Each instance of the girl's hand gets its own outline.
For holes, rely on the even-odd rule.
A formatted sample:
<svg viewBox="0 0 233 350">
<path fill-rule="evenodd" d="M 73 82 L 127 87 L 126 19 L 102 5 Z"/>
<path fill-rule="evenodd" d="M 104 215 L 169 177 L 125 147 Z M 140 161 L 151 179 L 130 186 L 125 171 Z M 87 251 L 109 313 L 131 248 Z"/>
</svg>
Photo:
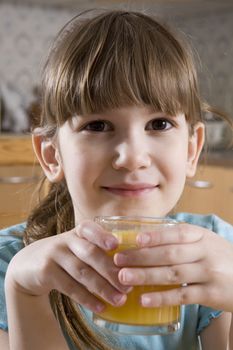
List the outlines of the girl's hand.
<svg viewBox="0 0 233 350">
<path fill-rule="evenodd" d="M 122 267 L 119 273 L 119 279 L 122 284 L 129 285 L 180 285 L 180 288 L 147 294 L 142 295 L 141 300 L 142 305 L 147 307 L 165 305 L 192 304 L 202 304 L 216 309 L 220 309 L 233 312 L 233 245 L 218 235 L 204 228 L 184 223 L 170 227 L 165 228 L 161 231 L 148 233 L 142 233 L 137 236 L 137 243 L 140 248 L 135 250 L 130 250 L 115 254 L 114 259 L 117 266 Z"/>
<path fill-rule="evenodd" d="M 118 243 L 116 238 L 103 230 L 100 226 L 91 221 L 85 221 L 77 227 L 70 231 L 59 235 L 39 240 L 27 246 L 14 256 L 9 266 L 7 273 L 7 277 L 18 291 L 31 295 L 47 295 L 53 288 L 67 295 L 77 302 L 96 312 L 100 311 L 104 308 L 104 304 L 96 296 L 116 306 L 124 303 L 126 299 L 126 293 L 129 288 L 128 286 L 121 285 L 118 279 L 119 268 L 114 265 L 112 257 L 108 256 L 106 252 L 117 247 Z"/>
</svg>

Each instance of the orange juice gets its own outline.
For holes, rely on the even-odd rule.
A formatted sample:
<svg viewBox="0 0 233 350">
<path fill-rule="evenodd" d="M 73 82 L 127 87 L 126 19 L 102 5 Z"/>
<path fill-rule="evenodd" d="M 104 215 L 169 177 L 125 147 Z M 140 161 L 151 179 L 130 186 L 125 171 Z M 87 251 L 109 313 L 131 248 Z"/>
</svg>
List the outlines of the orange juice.
<svg viewBox="0 0 233 350">
<path fill-rule="evenodd" d="M 164 325 L 174 323 L 178 321 L 180 317 L 180 306 L 174 306 L 152 307 L 149 308 L 140 306 L 140 296 L 145 293 L 147 293 L 172 289 L 178 286 L 163 286 L 147 285 L 145 286 L 135 286 L 131 292 L 127 296 L 127 300 L 123 306 L 115 307 L 107 303 L 105 311 L 97 316 L 110 322 L 132 325 L 152 326 L 157 325 Z M 136 248 L 135 240 L 137 232 L 130 230 L 113 230 L 112 233 L 118 238 L 119 244 L 118 248 L 115 250 L 110 252 L 109 254 L 113 255 L 118 252 L 128 249 L 132 249 Z"/>
<path fill-rule="evenodd" d="M 116 307 L 106 303 L 106 309 L 99 314 L 93 314 L 93 321 L 98 326 L 116 332 L 127 334 L 138 334 L 149 335 L 160 334 L 160 335 L 172 333 L 179 329 L 180 325 L 180 305 L 157 307 L 142 307 L 140 304 L 140 298 L 142 294 L 173 289 L 179 287 L 174 285 L 169 286 L 149 285 L 144 286 L 134 286 L 132 291 L 127 294 L 127 299 L 124 305 Z M 119 244 L 117 249 L 108 253 L 112 256 L 116 253 L 128 249 L 133 249 L 137 248 L 136 237 L 138 233 L 147 232 L 153 232 L 154 236 L 159 231 L 160 233 L 169 226 L 173 226 L 178 224 L 178 222 L 169 218 L 144 217 L 140 216 L 128 217 L 130 216 L 100 216 L 95 218 L 96 222 L 101 225 L 104 229 L 117 237 Z"/>
</svg>

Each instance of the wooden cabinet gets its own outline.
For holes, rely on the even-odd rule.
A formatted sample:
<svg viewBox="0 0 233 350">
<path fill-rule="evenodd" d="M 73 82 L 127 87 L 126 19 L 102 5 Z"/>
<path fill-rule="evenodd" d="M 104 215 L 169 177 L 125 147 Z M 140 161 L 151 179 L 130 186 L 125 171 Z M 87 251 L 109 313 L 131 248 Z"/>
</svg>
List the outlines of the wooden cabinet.
<svg viewBox="0 0 233 350">
<path fill-rule="evenodd" d="M 0 228 L 12 225 L 24 221 L 27 217 L 30 210 L 38 200 L 38 195 L 36 189 L 42 175 L 41 168 L 36 160 L 32 149 L 31 138 L 26 136 L 17 137 L 1 136 L 0 139 Z"/>
<path fill-rule="evenodd" d="M 176 208 L 176 211 L 185 211 L 195 213 L 201 213 L 206 214 L 213 213 L 219 216 L 233 225 L 233 168 L 229 167 L 200 165 L 196 175 L 193 179 L 188 180 L 182 197 Z"/>
</svg>

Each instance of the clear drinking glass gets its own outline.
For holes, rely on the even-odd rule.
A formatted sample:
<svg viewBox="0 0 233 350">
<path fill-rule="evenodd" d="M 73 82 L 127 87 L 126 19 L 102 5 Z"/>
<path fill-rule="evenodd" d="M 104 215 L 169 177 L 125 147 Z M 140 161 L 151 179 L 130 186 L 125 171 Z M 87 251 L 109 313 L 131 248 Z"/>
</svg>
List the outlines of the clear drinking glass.
<svg viewBox="0 0 233 350">
<path fill-rule="evenodd" d="M 169 334 L 174 332 L 180 328 L 180 319 L 181 309 L 180 305 L 156 307 L 142 307 L 139 302 L 140 294 L 156 291 L 163 291 L 179 287 L 175 285 L 146 285 L 144 286 L 134 286 L 133 290 L 127 296 L 127 300 L 125 304 L 119 307 L 115 307 L 107 303 L 105 311 L 99 314 L 93 314 L 93 322 L 100 327 L 109 329 L 120 333 L 129 334 L 143 334 L 147 335 L 164 334 Z M 113 256 L 116 253 L 128 249 L 132 249 L 136 248 L 136 237 L 139 232 L 155 232 L 167 226 L 173 226 L 179 223 L 169 218 L 139 217 L 107 216 L 96 217 L 95 221 L 118 238 L 119 244 L 118 248 L 108 253 Z"/>
</svg>

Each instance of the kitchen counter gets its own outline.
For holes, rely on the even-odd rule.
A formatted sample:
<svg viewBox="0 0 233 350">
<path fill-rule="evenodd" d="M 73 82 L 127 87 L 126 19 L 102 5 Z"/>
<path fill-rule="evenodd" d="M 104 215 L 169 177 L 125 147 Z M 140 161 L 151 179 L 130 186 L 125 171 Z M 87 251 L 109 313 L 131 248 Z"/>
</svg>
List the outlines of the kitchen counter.
<svg viewBox="0 0 233 350">
<path fill-rule="evenodd" d="M 38 163 L 33 150 L 32 145 L 31 136 L 27 135 L 23 135 L 9 134 L 0 133 L 0 165 L 8 165 L 27 164 L 29 165 Z"/>
</svg>

